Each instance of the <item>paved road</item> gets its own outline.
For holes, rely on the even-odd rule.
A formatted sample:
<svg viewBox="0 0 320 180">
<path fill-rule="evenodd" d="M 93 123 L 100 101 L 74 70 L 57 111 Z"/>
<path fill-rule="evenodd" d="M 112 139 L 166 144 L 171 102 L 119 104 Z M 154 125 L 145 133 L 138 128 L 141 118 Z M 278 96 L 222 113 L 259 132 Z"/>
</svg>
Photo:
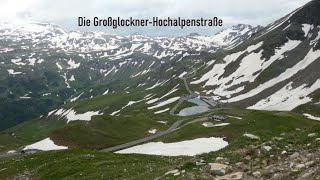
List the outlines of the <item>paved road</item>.
<svg viewBox="0 0 320 180">
<path fill-rule="evenodd" d="M 188 82 L 187 84 L 187 79 L 191 78 L 195 76 L 197 72 L 195 68 L 191 67 L 193 70 L 193 72 L 189 73 L 188 72 L 186 76 L 188 76 L 188 74 L 192 74 L 192 73 L 194 74 L 188 77 L 184 77 L 182 78 L 184 82 L 185 87 L 189 93 L 189 95 L 181 97 L 179 100 L 179 102 L 171 109 L 169 113 L 171 113 L 169 114 L 173 116 L 175 115 L 174 113 L 176 110 L 183 102 L 194 98 L 198 96 L 189 88 Z"/>
<path fill-rule="evenodd" d="M 209 119 L 209 117 L 202 117 L 204 118 L 199 118 L 189 122 L 185 124 L 184 124 L 178 128 L 176 129 L 179 129 L 190 124 L 198 122 L 208 121 Z"/>
<path fill-rule="evenodd" d="M 138 145 L 145 142 L 152 140 L 165 135 L 172 132 L 173 131 L 183 122 L 186 120 L 180 120 L 178 121 L 177 121 L 168 129 L 164 131 L 160 131 L 155 134 L 138 140 L 127 143 L 120 145 L 108 148 L 102 150 L 100 151 L 107 152 L 113 152 L 128 148 L 133 146 Z"/>
<path fill-rule="evenodd" d="M 190 94 L 194 94 L 194 93 L 189 87 L 188 82 L 187 84 L 187 79 L 191 78 L 197 75 L 197 70 L 193 67 L 191 67 L 193 71 L 194 72 L 188 73 L 187 72 L 187 76 L 188 74 L 192 74 L 192 73 L 194 74 L 188 77 L 183 77 L 184 84 L 186 88 L 189 93 Z"/>
<path fill-rule="evenodd" d="M 201 100 L 205 102 L 211 106 L 214 107 L 218 106 L 220 104 L 218 102 L 211 99 L 207 99 L 201 98 Z"/>
<path fill-rule="evenodd" d="M 175 114 L 174 113 L 179 106 L 185 101 L 188 99 L 184 97 L 181 97 L 176 105 L 171 109 L 169 113 L 170 113 L 170 115 L 174 116 Z"/>
<path fill-rule="evenodd" d="M 174 112 L 175 112 L 178 107 L 185 101 L 189 100 L 190 99 L 196 98 L 198 96 L 194 93 L 193 93 L 191 94 L 190 94 L 186 96 L 181 97 L 178 102 L 170 111 L 170 115 L 175 116 Z"/>
</svg>

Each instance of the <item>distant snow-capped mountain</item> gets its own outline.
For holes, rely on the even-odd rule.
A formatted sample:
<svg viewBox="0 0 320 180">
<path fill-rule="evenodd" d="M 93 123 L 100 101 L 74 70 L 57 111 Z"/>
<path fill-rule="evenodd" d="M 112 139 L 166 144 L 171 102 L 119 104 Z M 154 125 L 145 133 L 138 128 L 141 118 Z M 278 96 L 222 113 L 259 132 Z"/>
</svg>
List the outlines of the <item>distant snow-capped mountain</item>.
<svg viewBox="0 0 320 180">
<path fill-rule="evenodd" d="M 67 32 L 58 26 L 53 24 L 43 23 L 14 22 L 16 23 L 0 22 L 0 40 L 6 40 L 12 43 L 10 46 L 14 46 L 14 44 L 20 45 L 23 40 L 26 47 L 36 48 L 59 49 L 66 51 L 74 51 L 86 53 L 93 51 L 110 51 L 111 54 L 118 54 L 126 52 L 126 53 L 136 51 L 145 53 L 156 56 L 161 54 L 163 56 L 168 56 L 177 51 L 201 51 L 214 52 L 218 49 L 225 48 L 229 49 L 238 45 L 245 40 L 250 38 L 252 34 L 256 33 L 261 27 L 253 27 L 249 25 L 239 25 L 226 29 L 219 33 L 213 36 L 206 36 L 196 35 L 172 38 L 164 37 L 157 37 L 153 38 L 137 34 L 125 36 L 112 35 L 101 32 Z"/>
<path fill-rule="evenodd" d="M 212 37 L 212 41 L 219 45 L 220 46 L 224 47 L 227 49 L 231 49 L 237 46 L 247 40 L 253 35 L 262 29 L 263 27 L 260 26 L 254 27 L 250 25 L 239 24 L 239 25 L 223 30 Z"/>
</svg>

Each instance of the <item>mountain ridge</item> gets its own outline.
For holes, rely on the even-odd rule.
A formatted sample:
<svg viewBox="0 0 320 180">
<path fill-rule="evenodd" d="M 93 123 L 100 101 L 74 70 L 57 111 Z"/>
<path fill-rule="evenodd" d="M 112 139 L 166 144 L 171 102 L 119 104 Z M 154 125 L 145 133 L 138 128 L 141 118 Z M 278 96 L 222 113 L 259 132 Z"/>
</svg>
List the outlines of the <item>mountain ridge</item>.
<svg viewBox="0 0 320 180">
<path fill-rule="evenodd" d="M 317 21 L 310 20 L 316 24 L 301 24 L 300 18 L 307 19 L 318 19 L 308 14 L 316 14 L 320 8 L 317 1 L 313 1 L 294 11 L 288 15 L 273 23 L 272 23 L 237 48 L 233 49 L 230 54 L 223 59 L 228 63 L 220 68 L 226 68 L 219 74 L 211 74 L 208 72 L 197 81 L 191 83 L 198 84 L 206 81 L 205 86 L 219 86 L 213 90 L 217 95 L 221 94 L 225 103 L 234 103 L 243 105 L 252 108 L 276 110 L 292 110 L 305 102 L 309 102 L 312 100 L 307 98 L 309 94 L 308 87 L 313 87 L 309 90 L 313 92 L 319 88 L 316 80 L 319 79 L 319 74 L 314 69 L 319 63 L 318 39 L 319 26 L 316 25 Z M 294 89 L 299 87 L 308 94 L 291 94 L 291 98 L 296 95 L 296 102 L 299 102 L 299 97 L 306 100 L 298 104 L 285 108 L 286 98 L 291 99 L 284 92 L 290 93 L 290 88 Z M 279 106 L 273 105 L 269 101 L 275 97 L 271 95 L 277 91 L 279 92 L 283 91 L 280 96 L 286 97 L 279 102 Z M 254 107 L 254 102 L 260 99 L 261 101 Z M 248 71 L 239 71 L 241 68 Z M 294 87 L 291 87 L 290 81 Z M 313 11 L 310 11 L 311 6 Z M 227 95 L 230 97 L 223 97 Z"/>
<path fill-rule="evenodd" d="M 209 36 L 200 36 L 168 38 L 162 37 L 153 38 L 137 34 L 125 36 L 110 35 L 105 33 L 71 32 L 67 32 L 54 24 L 42 23 L 31 24 L 25 23 L 15 25 L 2 23 L 0 26 L 0 57 L 2 80 L 2 86 L 3 90 L 0 96 L 9 109 L 20 106 L 19 104 L 29 103 L 33 104 L 35 101 L 40 100 L 51 105 L 39 108 L 42 112 L 39 116 L 43 113 L 42 108 L 46 108 L 51 109 L 52 105 L 64 103 L 69 100 L 79 96 L 82 89 L 100 82 L 113 81 L 136 78 L 135 79 L 152 74 L 156 71 L 161 71 L 165 68 L 169 69 L 176 64 L 182 64 L 183 59 L 189 59 L 190 62 L 193 57 L 208 56 L 209 52 L 224 48 L 214 43 Z M 94 94 L 86 95 L 83 94 L 80 98 L 89 98 L 103 92 L 110 88 L 99 90 Z M 178 65 L 178 70 L 173 78 L 177 78 L 185 69 L 182 65 Z M 20 122 L 30 117 L 17 116 L 14 121 Z M 13 115 L 4 114 L 2 119 L 8 119 L 19 114 Z M 237 33 L 230 36 L 236 39 L 241 36 L 241 33 Z M 158 79 L 159 77 L 154 77 L 160 82 L 168 79 L 170 75 L 166 75 L 166 79 Z M 17 111 L 25 115 L 23 108 Z M 39 110 L 33 109 L 28 112 L 36 112 Z M 252 27 L 253 32 L 257 30 Z M 3 109 L 3 113 L 8 111 Z M 246 36 L 241 39 L 250 37 Z"/>
</svg>

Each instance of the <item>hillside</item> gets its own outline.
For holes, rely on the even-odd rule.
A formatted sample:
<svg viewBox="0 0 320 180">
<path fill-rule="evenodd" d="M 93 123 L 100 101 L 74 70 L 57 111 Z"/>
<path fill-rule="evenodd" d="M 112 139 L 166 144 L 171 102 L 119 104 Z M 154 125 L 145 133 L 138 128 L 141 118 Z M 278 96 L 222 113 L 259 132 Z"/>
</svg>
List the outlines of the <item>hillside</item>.
<svg viewBox="0 0 320 180">
<path fill-rule="evenodd" d="M 203 94 L 218 99 L 222 102 L 252 109 L 283 111 L 290 111 L 303 104 L 310 103 L 314 105 L 319 102 L 319 98 L 312 98 L 320 87 L 319 79 L 320 77 L 318 70 L 320 53 L 319 48 L 319 1 L 313 1 L 302 7 L 296 10 L 290 14 L 271 24 L 244 43 L 223 56 L 215 58 L 210 62 L 210 66 L 203 70 L 191 84 L 197 85 Z"/>
<path fill-rule="evenodd" d="M 45 23 L 14 23 L 0 22 L 0 29 L 0 153 L 0 179 L 98 179 L 276 179 L 319 179 L 320 175 L 319 159 L 320 135 L 320 47 L 320 0 L 313 0 L 264 28 L 260 26 L 239 25 L 226 29 L 212 36 L 202 36 L 195 33 L 182 37 L 149 37 L 138 34 L 123 36 L 94 32 L 68 32 L 56 25 Z"/>
</svg>

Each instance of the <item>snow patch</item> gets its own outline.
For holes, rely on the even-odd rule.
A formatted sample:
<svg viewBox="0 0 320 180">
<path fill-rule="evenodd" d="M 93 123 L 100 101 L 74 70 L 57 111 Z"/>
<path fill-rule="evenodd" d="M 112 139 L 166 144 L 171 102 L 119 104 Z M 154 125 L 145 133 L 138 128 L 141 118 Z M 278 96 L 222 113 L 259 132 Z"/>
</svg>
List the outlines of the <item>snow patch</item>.
<svg viewBox="0 0 320 180">
<path fill-rule="evenodd" d="M 16 72 L 12 69 L 9 69 L 7 70 L 10 75 L 15 75 L 22 74 L 22 72 Z"/>
<path fill-rule="evenodd" d="M 182 73 L 177 77 L 182 78 L 188 73 L 184 71 L 183 73 Z"/>
<path fill-rule="evenodd" d="M 84 93 L 83 91 L 80 95 L 71 99 L 70 98 L 70 102 L 73 102 L 79 99 Z"/>
<path fill-rule="evenodd" d="M 89 111 L 85 113 L 81 114 L 77 114 L 76 111 L 75 112 L 72 108 L 68 110 L 62 109 L 60 109 L 57 111 L 55 113 L 56 116 L 65 117 L 67 119 L 67 123 L 71 122 L 72 121 L 78 121 L 76 120 L 85 121 L 89 121 L 91 120 L 93 116 L 102 115 L 104 115 L 101 113 L 100 115 L 99 111 Z"/>
<path fill-rule="evenodd" d="M 63 69 L 61 65 L 57 62 L 56 61 L 56 65 L 61 71 Z"/>
<path fill-rule="evenodd" d="M 251 139 L 261 139 L 257 136 L 252 134 L 245 133 L 247 134 L 243 134 L 243 136 L 248 138 Z"/>
<path fill-rule="evenodd" d="M 180 99 L 180 97 L 175 97 L 171 98 L 165 101 L 161 102 L 154 106 L 148 107 L 147 109 L 149 110 L 158 108 L 172 103 Z"/>
<path fill-rule="evenodd" d="M 146 89 L 146 90 L 150 90 L 153 89 L 161 84 L 161 83 L 158 82 L 152 86 L 151 87 Z"/>
<path fill-rule="evenodd" d="M 304 113 L 303 115 L 307 117 L 308 119 L 320 121 L 320 117 L 316 117 L 310 114 Z"/>
<path fill-rule="evenodd" d="M 214 124 L 210 122 L 205 122 L 201 124 L 203 125 L 201 126 L 208 127 L 214 127 Z"/>
<path fill-rule="evenodd" d="M 166 108 L 166 109 L 155 112 L 154 114 L 160 114 L 166 112 L 170 110 L 170 108 Z"/>
<path fill-rule="evenodd" d="M 218 124 L 215 124 L 214 127 L 218 127 L 230 125 L 230 123 L 222 123 Z"/>
<path fill-rule="evenodd" d="M 70 81 L 75 81 L 74 75 L 73 74 L 69 80 Z"/>
<path fill-rule="evenodd" d="M 148 133 L 153 134 L 155 134 L 157 131 L 157 129 L 151 129 L 153 130 L 149 130 Z"/>
<path fill-rule="evenodd" d="M 224 148 L 228 146 L 228 142 L 224 141 L 223 138 L 218 138 L 213 137 L 209 138 L 201 138 L 197 139 L 178 142 L 173 143 L 153 142 L 148 143 L 136 146 L 126 149 L 118 151 L 115 153 L 124 154 L 146 154 L 151 155 L 174 156 L 193 156 L 214 151 L 217 151 Z"/>
<path fill-rule="evenodd" d="M 198 80 L 191 82 L 191 84 L 199 84 L 203 82 L 207 81 L 205 85 L 207 86 L 214 85 L 219 85 L 223 83 L 225 84 L 227 82 L 221 82 L 221 79 L 220 81 L 219 77 L 224 74 L 225 70 L 224 70 L 228 65 L 236 60 L 243 54 L 247 52 L 249 53 L 259 48 L 263 45 L 263 42 L 260 42 L 255 45 L 249 46 L 246 50 L 235 53 L 229 55 L 224 58 L 225 63 L 223 64 L 215 64 L 211 70 L 205 74 Z"/>
<path fill-rule="evenodd" d="M 241 117 L 234 116 L 228 115 L 226 116 L 228 117 L 238 119 L 240 120 L 244 118 Z"/>
<path fill-rule="evenodd" d="M 80 67 L 80 63 L 76 63 L 74 60 L 70 59 L 68 62 L 68 63 L 70 67 L 66 68 L 69 69 L 75 69 L 79 67 Z"/>
<path fill-rule="evenodd" d="M 167 121 L 156 121 L 159 123 L 163 124 L 167 124 Z"/>
<path fill-rule="evenodd" d="M 115 111 L 110 114 L 112 116 L 113 116 L 120 112 L 120 110 L 116 111 Z"/>
<path fill-rule="evenodd" d="M 167 93 L 161 97 L 159 98 L 155 98 L 150 100 L 145 103 L 149 104 L 152 104 L 170 95 L 178 90 L 179 89 L 175 89 L 179 86 L 179 84 L 177 85 Z"/>
<path fill-rule="evenodd" d="M 43 151 L 58 150 L 64 150 L 69 148 L 64 146 L 60 146 L 56 145 L 49 137 L 45 139 L 36 143 L 29 145 L 22 149 L 25 150 L 39 150 Z"/>
<path fill-rule="evenodd" d="M 102 94 L 105 95 L 109 93 L 109 89 Z"/>
<path fill-rule="evenodd" d="M 297 107 L 298 106 L 309 102 L 313 100 L 309 97 L 306 97 L 310 94 L 316 90 L 320 88 L 320 80 L 318 80 L 310 87 L 306 84 L 300 86 L 294 89 L 292 86 L 292 82 L 291 82 L 278 91 L 267 98 L 259 101 L 259 102 L 252 106 L 248 107 L 248 109 L 266 110 L 277 111 L 290 111 Z"/>
<path fill-rule="evenodd" d="M 309 30 L 310 32 L 313 28 L 313 25 L 307 24 L 302 24 L 302 30 L 304 31 L 305 35 L 305 37 L 307 37 L 309 33 Z"/>
<path fill-rule="evenodd" d="M 281 82 L 288 79 L 299 72 L 300 71 L 306 68 L 317 59 L 320 57 L 320 50 L 314 51 L 313 52 L 313 48 L 311 48 L 311 49 L 308 53 L 303 60 L 299 61 L 296 65 L 291 68 L 289 68 L 284 72 L 275 78 L 268 81 L 262 84 L 261 84 L 256 88 L 248 92 L 232 98 L 221 102 L 235 102 L 252 97 L 260 93 L 266 89 L 272 87 L 280 82 Z"/>
</svg>

